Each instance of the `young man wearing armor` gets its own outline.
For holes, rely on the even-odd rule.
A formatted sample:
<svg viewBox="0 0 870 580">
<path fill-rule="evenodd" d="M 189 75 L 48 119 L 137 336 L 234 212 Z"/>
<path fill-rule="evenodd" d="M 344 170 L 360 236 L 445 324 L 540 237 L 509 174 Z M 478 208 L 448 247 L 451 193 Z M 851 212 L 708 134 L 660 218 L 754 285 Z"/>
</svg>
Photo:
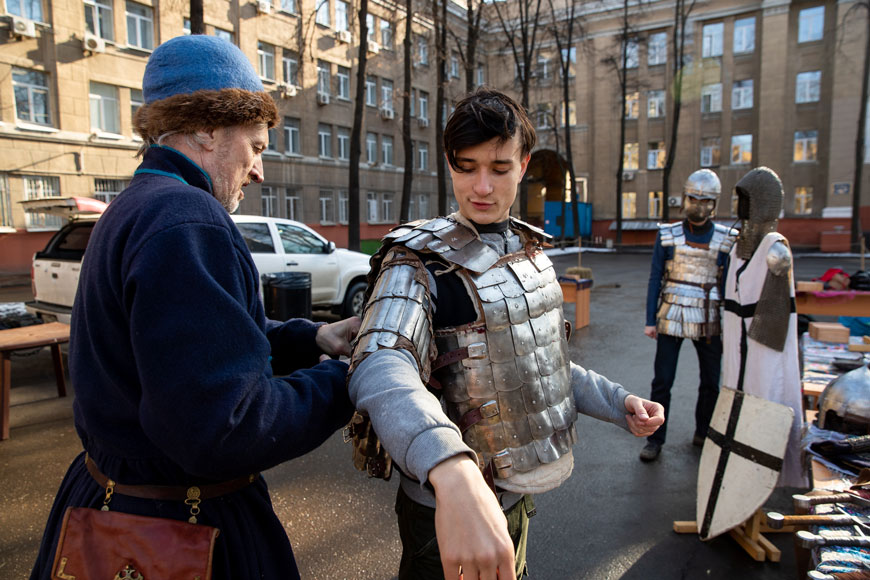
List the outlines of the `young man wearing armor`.
<svg viewBox="0 0 870 580">
<path fill-rule="evenodd" d="M 728 257 L 736 232 L 711 221 L 721 189 L 720 181 L 713 171 L 702 169 L 691 174 L 685 184 L 682 206 L 687 218 L 680 222 L 660 225 L 654 249 L 648 286 L 645 335 L 656 340 L 654 375 L 650 398 L 663 405 L 667 419 L 680 348 L 684 339 L 691 339 L 697 352 L 700 370 L 699 392 L 695 410 L 695 432 L 692 444 L 698 446 L 703 444 L 718 394 L 722 351 L 719 312 L 724 271 L 728 264 Z M 664 427 L 651 434 L 640 454 L 641 461 L 654 461 L 659 455 L 666 439 L 667 422 Z"/>
<path fill-rule="evenodd" d="M 722 385 L 791 407 L 795 413 L 778 485 L 806 488 L 808 481 L 800 460 L 800 443 L 803 413 L 798 352 L 797 317 L 795 309 L 792 254 L 787 239 L 776 231 L 783 200 L 783 186 L 776 173 L 764 166 L 749 171 L 735 186 L 738 203 L 738 216 L 742 224 L 736 244 L 731 251 L 731 265 L 726 279 L 723 324 L 724 347 Z"/>
<path fill-rule="evenodd" d="M 525 111 L 505 94 L 482 88 L 459 102 L 444 131 L 445 150 L 459 211 L 449 216 L 400 226 L 387 235 L 379 252 L 373 257 L 369 298 L 351 363 L 349 390 L 357 409 L 367 416 L 401 477 L 396 506 L 403 549 L 399 579 L 512 579 L 525 572 L 525 549 L 532 494 L 555 488 L 570 475 L 573 465 L 574 422 L 579 412 L 620 425 L 638 436 L 649 436 L 664 420 L 661 406 L 628 393 L 622 387 L 569 361 L 560 287 L 552 264 L 542 250 L 547 234 L 509 216 L 536 137 Z M 362 463 L 371 473 L 385 464 L 365 457 Z"/>
</svg>

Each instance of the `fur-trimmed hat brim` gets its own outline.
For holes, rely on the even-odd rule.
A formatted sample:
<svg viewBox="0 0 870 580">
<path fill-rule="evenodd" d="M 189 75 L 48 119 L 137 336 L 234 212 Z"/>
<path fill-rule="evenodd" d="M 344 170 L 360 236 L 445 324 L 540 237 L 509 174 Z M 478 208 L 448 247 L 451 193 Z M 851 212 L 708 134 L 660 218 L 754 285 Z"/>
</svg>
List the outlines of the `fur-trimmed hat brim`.
<svg viewBox="0 0 870 580">
<path fill-rule="evenodd" d="M 274 100 L 267 92 L 253 92 L 240 89 L 229 88 L 220 90 L 201 90 L 188 94 L 179 94 L 141 106 L 137 111 L 133 119 L 134 130 L 145 140 L 154 139 L 166 133 L 179 133 L 188 134 L 215 128 L 264 123 L 270 128 L 274 127 L 278 120 L 278 112 Z"/>
</svg>

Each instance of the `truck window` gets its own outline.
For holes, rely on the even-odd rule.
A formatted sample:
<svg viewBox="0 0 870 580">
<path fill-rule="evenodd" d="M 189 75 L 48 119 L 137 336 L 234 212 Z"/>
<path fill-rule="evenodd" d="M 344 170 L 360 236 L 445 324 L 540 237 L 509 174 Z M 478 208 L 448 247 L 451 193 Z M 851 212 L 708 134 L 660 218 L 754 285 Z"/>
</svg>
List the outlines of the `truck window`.
<svg viewBox="0 0 870 580">
<path fill-rule="evenodd" d="M 244 239 L 251 253 L 276 253 L 268 225 L 263 223 L 236 223 L 236 224 Z"/>
</svg>

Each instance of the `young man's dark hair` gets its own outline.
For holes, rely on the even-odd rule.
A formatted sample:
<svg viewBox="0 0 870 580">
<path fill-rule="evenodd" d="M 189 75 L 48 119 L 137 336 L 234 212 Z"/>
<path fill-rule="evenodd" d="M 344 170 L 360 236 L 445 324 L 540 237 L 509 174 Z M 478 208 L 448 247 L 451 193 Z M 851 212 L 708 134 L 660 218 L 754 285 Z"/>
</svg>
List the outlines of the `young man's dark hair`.
<svg viewBox="0 0 870 580">
<path fill-rule="evenodd" d="M 521 157 L 524 158 L 530 153 L 536 142 L 536 135 L 531 122 L 523 108 L 510 97 L 499 91 L 482 87 L 460 101 L 447 122 L 443 136 L 443 142 L 448 162 L 453 170 L 462 172 L 456 161 L 456 153 L 466 148 L 498 138 L 500 144 L 510 140 L 514 135 L 518 135 L 521 142 Z"/>
</svg>

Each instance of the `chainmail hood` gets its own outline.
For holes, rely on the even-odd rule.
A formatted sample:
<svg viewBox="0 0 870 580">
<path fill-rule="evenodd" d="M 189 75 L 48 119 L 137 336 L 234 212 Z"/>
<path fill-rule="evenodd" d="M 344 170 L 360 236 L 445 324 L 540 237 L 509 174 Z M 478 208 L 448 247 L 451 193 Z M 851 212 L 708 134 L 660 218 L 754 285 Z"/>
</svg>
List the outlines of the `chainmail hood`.
<svg viewBox="0 0 870 580">
<path fill-rule="evenodd" d="M 735 185 L 735 191 L 738 197 L 738 215 L 742 224 L 737 243 L 737 256 L 747 261 L 751 258 L 764 236 L 777 229 L 778 218 L 782 210 L 783 196 L 783 187 L 781 181 L 775 172 L 766 167 L 760 167 L 750 171 Z"/>
</svg>

